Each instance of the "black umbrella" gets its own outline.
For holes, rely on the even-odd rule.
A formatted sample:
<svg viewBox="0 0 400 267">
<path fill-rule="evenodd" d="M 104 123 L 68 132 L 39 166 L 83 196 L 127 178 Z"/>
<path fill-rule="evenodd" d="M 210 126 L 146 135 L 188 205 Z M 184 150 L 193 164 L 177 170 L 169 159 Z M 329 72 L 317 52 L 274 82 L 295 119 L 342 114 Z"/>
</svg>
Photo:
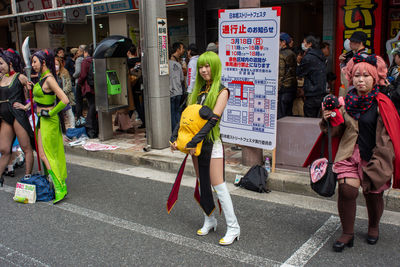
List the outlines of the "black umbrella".
<svg viewBox="0 0 400 267">
<path fill-rule="evenodd" d="M 96 59 L 104 58 L 117 57 L 124 57 L 128 56 L 126 55 L 132 44 L 132 43 L 131 39 L 118 35 L 112 35 L 102 40 L 97 46 L 94 52 L 93 57 Z"/>
</svg>

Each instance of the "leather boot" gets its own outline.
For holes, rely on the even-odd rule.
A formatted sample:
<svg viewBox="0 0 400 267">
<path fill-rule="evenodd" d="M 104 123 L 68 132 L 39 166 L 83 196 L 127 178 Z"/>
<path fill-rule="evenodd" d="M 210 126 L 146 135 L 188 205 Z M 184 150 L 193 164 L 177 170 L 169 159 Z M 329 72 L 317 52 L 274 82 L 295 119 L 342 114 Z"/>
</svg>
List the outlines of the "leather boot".
<svg viewBox="0 0 400 267">
<path fill-rule="evenodd" d="M 65 182 L 65 181 L 60 182 L 58 178 L 57 178 L 52 170 L 48 170 L 48 171 L 50 175 L 54 186 L 55 194 L 55 198 L 53 202 L 53 204 L 54 204 L 62 200 L 67 194 L 67 188 Z"/>
<path fill-rule="evenodd" d="M 376 244 L 379 238 L 379 224 L 381 217 L 383 213 L 384 207 L 383 192 L 382 192 L 378 194 L 371 193 L 367 194 L 364 194 L 365 199 L 368 213 L 368 228 L 367 243 L 372 245 Z"/>
<path fill-rule="evenodd" d="M 333 244 L 333 249 L 337 252 L 341 252 L 345 246 L 352 247 L 354 242 L 354 225 L 356 213 L 356 201 L 358 194 L 358 188 L 352 186 L 345 183 L 339 185 L 338 208 L 339 216 L 341 221 L 342 229 L 342 234 L 340 238 Z"/>
<path fill-rule="evenodd" d="M 240 227 L 234 212 L 232 201 L 226 184 L 225 182 L 219 185 L 213 187 L 216 192 L 222 208 L 226 220 L 227 226 L 227 231 L 225 235 L 219 242 L 220 245 L 229 245 L 233 243 L 236 239 L 239 240 L 240 234 Z"/>
<path fill-rule="evenodd" d="M 197 230 L 197 235 L 202 236 L 204 236 L 208 234 L 211 229 L 214 229 L 214 233 L 216 231 L 217 225 L 217 221 L 213 213 L 209 216 L 207 216 L 204 212 L 204 223 L 201 229 Z"/>
</svg>

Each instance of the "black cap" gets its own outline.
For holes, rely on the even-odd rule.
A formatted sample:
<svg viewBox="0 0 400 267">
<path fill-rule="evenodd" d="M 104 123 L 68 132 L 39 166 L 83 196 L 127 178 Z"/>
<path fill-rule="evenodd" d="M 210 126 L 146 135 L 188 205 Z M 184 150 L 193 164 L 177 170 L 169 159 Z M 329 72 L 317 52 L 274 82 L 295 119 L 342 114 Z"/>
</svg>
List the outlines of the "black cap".
<svg viewBox="0 0 400 267">
<path fill-rule="evenodd" d="M 357 31 L 353 33 L 350 38 L 349 38 L 351 42 L 362 43 L 365 45 L 367 40 L 367 34 L 365 32 L 359 31 Z"/>
</svg>

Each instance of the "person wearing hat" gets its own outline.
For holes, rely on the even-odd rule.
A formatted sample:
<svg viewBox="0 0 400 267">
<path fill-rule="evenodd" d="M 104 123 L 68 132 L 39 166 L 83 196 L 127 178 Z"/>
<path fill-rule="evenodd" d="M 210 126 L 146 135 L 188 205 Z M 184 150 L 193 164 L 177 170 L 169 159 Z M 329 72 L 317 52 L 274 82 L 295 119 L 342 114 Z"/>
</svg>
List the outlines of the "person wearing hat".
<svg viewBox="0 0 400 267">
<path fill-rule="evenodd" d="M 207 51 L 211 51 L 216 53 L 217 55 L 218 53 L 218 45 L 217 47 L 216 43 L 212 42 L 208 44 L 206 50 Z"/>
<path fill-rule="evenodd" d="M 339 60 L 341 64 L 341 68 L 345 67 L 348 61 L 352 58 L 354 54 L 358 53 L 367 54 L 368 49 L 366 47 L 367 35 L 365 32 L 361 31 L 355 31 L 351 36 L 349 39 L 349 47 L 352 52 L 348 51 L 346 53 L 342 53 L 339 57 Z"/>
<path fill-rule="evenodd" d="M 289 45 L 292 38 L 286 33 L 282 32 L 280 36 L 279 68 L 278 93 L 278 119 L 287 116 L 291 116 L 292 112 L 293 102 L 296 96 L 297 85 L 296 74 L 296 66 L 297 66 L 295 53 L 290 49 Z"/>
<path fill-rule="evenodd" d="M 361 31 L 355 31 L 351 36 L 350 38 L 345 40 L 344 45 L 344 49 L 347 51 L 339 56 L 340 65 L 340 69 L 343 69 L 346 65 L 349 60 L 352 59 L 355 54 L 359 53 L 364 54 L 368 54 L 368 48 L 366 48 L 367 35 L 365 32 Z M 346 95 L 348 90 L 349 90 L 349 84 L 342 71 L 341 73 L 340 78 L 343 89 L 343 90 L 338 94 L 342 96 Z"/>
</svg>

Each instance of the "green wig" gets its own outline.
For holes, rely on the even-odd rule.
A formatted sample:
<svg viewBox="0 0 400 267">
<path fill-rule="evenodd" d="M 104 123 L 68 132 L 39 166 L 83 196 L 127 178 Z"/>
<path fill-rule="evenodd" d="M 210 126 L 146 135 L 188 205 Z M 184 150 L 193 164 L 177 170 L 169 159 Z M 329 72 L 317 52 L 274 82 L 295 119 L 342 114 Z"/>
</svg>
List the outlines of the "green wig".
<svg viewBox="0 0 400 267">
<path fill-rule="evenodd" d="M 198 96 L 201 90 L 206 84 L 206 82 L 200 74 L 199 71 L 200 68 L 208 64 L 211 70 L 211 77 L 212 83 L 209 91 L 204 103 L 208 107 L 213 110 L 219 95 L 219 91 L 221 82 L 221 75 L 222 65 L 219 56 L 213 52 L 209 51 L 204 53 L 198 58 L 197 65 L 197 71 L 195 84 L 191 95 L 188 100 L 188 104 L 196 104 Z M 219 122 L 209 133 L 207 137 L 213 141 L 218 140 L 220 135 L 219 126 Z"/>
</svg>

